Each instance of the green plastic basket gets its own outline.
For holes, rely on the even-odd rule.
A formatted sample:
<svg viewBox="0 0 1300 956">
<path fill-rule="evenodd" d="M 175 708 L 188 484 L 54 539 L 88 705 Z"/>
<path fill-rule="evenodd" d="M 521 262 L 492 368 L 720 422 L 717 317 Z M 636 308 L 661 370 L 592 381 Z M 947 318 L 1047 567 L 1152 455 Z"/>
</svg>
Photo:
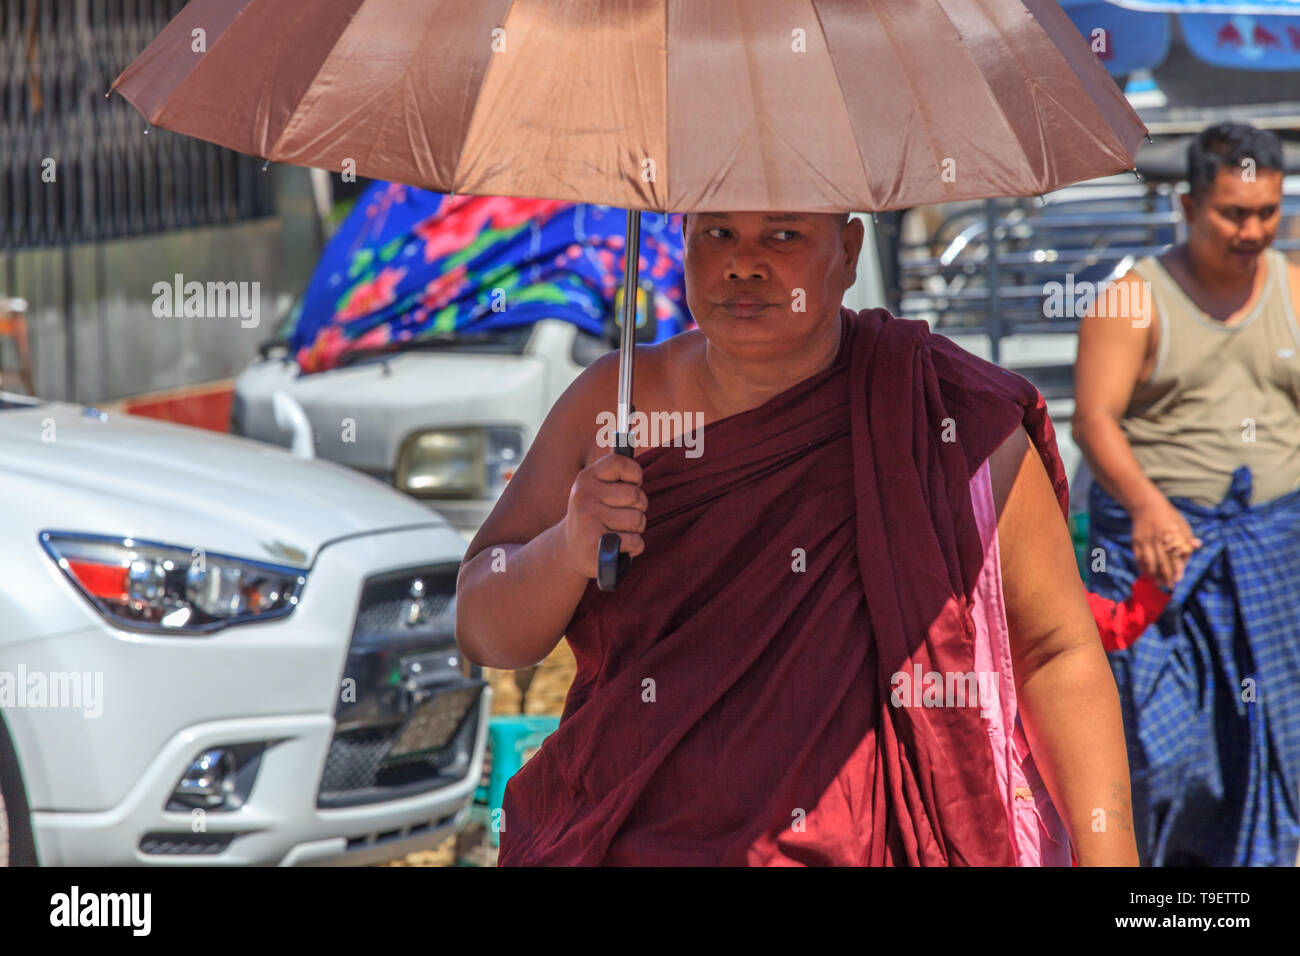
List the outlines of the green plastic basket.
<svg viewBox="0 0 1300 956">
<path fill-rule="evenodd" d="M 560 717 L 536 715 L 496 715 L 491 718 L 489 725 L 489 745 L 491 756 L 491 768 L 487 785 L 481 785 L 476 789 L 475 798 L 470 814 L 470 819 L 485 826 L 492 846 L 499 847 L 499 832 L 493 825 L 493 812 L 501 807 L 507 782 L 519 769 L 531 751 L 535 751 L 549 735 L 558 728 Z"/>
</svg>

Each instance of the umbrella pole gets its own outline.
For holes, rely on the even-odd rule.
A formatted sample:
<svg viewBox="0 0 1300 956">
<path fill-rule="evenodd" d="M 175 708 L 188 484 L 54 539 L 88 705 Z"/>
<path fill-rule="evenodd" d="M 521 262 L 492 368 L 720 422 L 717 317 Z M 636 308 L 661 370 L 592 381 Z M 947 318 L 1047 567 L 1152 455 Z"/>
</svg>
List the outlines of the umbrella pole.
<svg viewBox="0 0 1300 956">
<path fill-rule="evenodd" d="M 630 416 L 635 411 L 632 401 L 636 316 L 638 300 L 639 270 L 639 246 L 641 215 L 640 210 L 629 210 L 625 247 L 623 312 L 620 339 L 620 365 L 617 404 L 617 432 L 615 438 L 615 452 L 629 458 L 633 457 L 630 430 Z M 616 533 L 608 532 L 601 536 L 598 547 L 598 588 L 603 591 L 614 591 L 620 577 L 630 563 L 631 557 L 620 552 L 621 539 Z"/>
</svg>

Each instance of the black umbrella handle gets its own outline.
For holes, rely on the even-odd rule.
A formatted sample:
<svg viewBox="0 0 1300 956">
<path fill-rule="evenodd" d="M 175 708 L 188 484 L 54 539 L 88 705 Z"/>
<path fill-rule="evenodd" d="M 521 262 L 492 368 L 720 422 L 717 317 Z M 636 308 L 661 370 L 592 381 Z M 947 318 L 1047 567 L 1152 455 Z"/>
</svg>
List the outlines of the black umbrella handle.
<svg viewBox="0 0 1300 956">
<path fill-rule="evenodd" d="M 598 588 L 609 593 L 615 590 L 621 577 L 631 564 L 631 556 L 620 551 L 621 539 L 616 532 L 606 532 L 601 537 L 598 544 L 597 575 Z M 633 448 L 628 442 L 628 435 L 619 433 L 616 438 L 615 453 L 629 458 L 633 458 Z"/>
</svg>

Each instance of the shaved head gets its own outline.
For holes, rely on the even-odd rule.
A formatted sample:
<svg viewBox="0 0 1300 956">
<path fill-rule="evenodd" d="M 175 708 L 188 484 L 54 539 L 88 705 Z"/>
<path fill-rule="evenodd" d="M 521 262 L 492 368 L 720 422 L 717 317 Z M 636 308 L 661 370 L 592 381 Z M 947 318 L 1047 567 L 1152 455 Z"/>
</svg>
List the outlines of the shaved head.
<svg viewBox="0 0 1300 956">
<path fill-rule="evenodd" d="M 834 221 L 842 229 L 847 226 L 852 222 L 853 212 L 846 212 L 844 213 L 810 213 L 806 215 L 830 219 Z M 722 214 L 703 214 L 699 213 L 689 214 L 682 214 L 683 231 L 684 229 L 687 215 L 711 215 L 715 217 Z M 775 221 L 775 215 L 769 217 L 771 221 Z M 789 214 L 792 218 L 800 214 Z"/>
</svg>

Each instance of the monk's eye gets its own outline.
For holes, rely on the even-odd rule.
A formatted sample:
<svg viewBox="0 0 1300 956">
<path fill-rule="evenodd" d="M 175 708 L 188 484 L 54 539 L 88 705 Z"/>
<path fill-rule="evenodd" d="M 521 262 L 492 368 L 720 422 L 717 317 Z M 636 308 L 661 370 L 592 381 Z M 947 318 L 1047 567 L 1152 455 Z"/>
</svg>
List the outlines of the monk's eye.
<svg viewBox="0 0 1300 956">
<path fill-rule="evenodd" d="M 714 238 L 721 238 L 721 236 L 714 236 L 713 233 L 725 233 L 728 231 L 721 227 L 714 227 L 706 230 L 706 234 Z"/>
<path fill-rule="evenodd" d="M 784 235 L 790 237 L 784 241 L 791 241 L 801 235 L 800 233 L 794 230 L 779 230 L 775 235 L 779 236 Z"/>
</svg>

